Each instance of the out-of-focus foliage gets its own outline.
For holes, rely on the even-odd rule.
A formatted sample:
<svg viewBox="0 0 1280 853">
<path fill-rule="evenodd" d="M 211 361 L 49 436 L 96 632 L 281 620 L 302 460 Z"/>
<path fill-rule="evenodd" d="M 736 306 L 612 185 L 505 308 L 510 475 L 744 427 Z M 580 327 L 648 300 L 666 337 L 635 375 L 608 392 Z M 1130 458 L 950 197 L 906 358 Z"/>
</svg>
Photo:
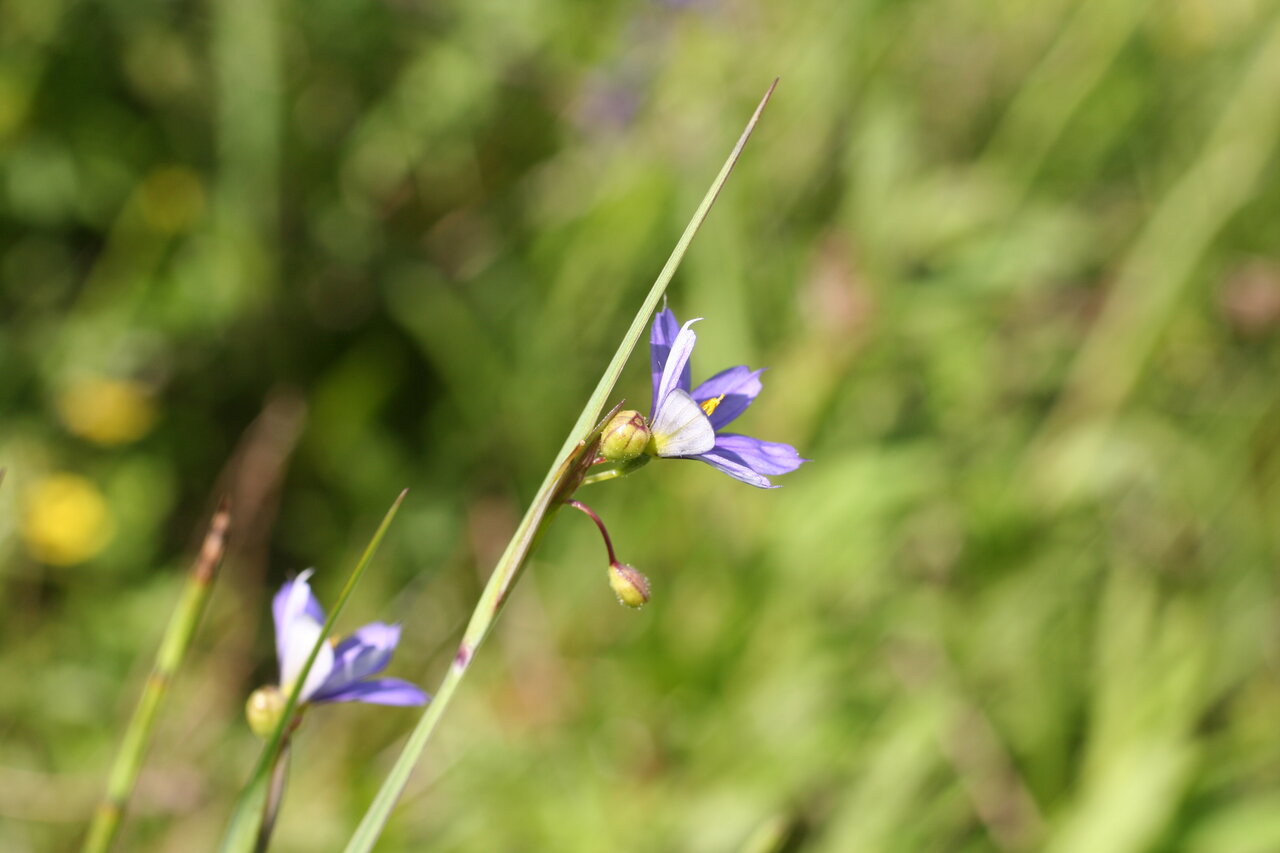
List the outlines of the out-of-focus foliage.
<svg viewBox="0 0 1280 853">
<path fill-rule="evenodd" d="M 703 316 L 694 378 L 731 362 L 772 367 L 743 431 L 793 443 L 815 461 L 766 494 L 693 464 L 660 464 L 580 494 L 608 520 L 621 557 L 651 577 L 654 601 L 637 614 L 614 602 L 595 530 L 577 514 L 560 515 L 414 781 L 381 849 L 453 851 L 648 851 L 809 850 L 1260 853 L 1280 849 L 1280 655 L 1276 574 L 1280 543 L 1280 179 L 1280 10 L 1273 0 L 634 2 L 0 1 L 0 467 L 0 849 L 65 850 L 78 838 L 216 495 L 234 500 L 235 537 L 207 619 L 165 708 L 120 849 L 183 852 L 212 846 L 258 747 L 240 715 L 248 691 L 273 678 L 268 595 L 287 574 L 315 565 L 321 598 L 331 598 L 382 513 L 402 486 L 411 496 L 343 622 L 398 618 L 406 629 L 392 674 L 434 685 L 487 572 L 649 283 L 758 97 L 776 73 L 784 78 L 771 108 L 670 293 L 680 316 Z M 274 850 L 337 850 L 359 818 L 414 718 L 412 711 L 335 706 L 307 717 Z M 619 391 L 643 406 L 648 386 L 641 352 Z"/>
</svg>

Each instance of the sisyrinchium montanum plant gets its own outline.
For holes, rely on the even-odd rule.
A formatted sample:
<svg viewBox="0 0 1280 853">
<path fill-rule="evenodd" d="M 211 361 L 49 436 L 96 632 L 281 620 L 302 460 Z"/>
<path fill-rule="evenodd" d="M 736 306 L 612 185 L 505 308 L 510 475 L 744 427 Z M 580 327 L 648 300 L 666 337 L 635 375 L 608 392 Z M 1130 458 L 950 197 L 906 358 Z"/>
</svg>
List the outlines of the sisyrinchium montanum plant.
<svg viewBox="0 0 1280 853">
<path fill-rule="evenodd" d="M 776 79 L 759 104 L 655 281 L 493 571 L 466 628 L 454 659 L 346 848 L 346 853 L 365 853 L 372 850 L 449 703 L 501 611 L 532 550 L 559 508 L 568 505 L 588 513 L 601 531 L 608 552 L 610 583 L 621 602 L 636 608 L 650 598 L 647 578 L 618 560 L 601 518 L 574 497 L 580 486 L 629 474 L 650 458 L 698 459 L 750 484 L 764 488 L 773 486 L 768 477 L 794 470 L 802 461 L 792 447 L 720 431 L 749 405 L 760 391 L 759 372 L 735 366 L 692 389 L 687 365 L 696 339 L 688 323 L 682 330 L 669 310 L 657 312 L 671 279 L 742 152 L 776 86 Z M 601 419 L 601 414 L 626 363 L 653 316 L 651 339 L 655 394 L 649 419 L 616 406 Z"/>
<path fill-rule="evenodd" d="M 741 481 L 760 488 L 774 488 L 770 477 L 794 471 L 803 461 L 792 446 L 723 431 L 761 393 L 760 371 L 736 365 L 693 387 L 689 362 L 696 342 L 692 321 L 680 326 L 672 312 L 659 304 L 690 244 L 728 178 L 777 85 L 776 79 L 766 92 L 655 281 L 490 576 L 448 670 L 345 849 L 347 853 L 365 853 L 372 850 L 447 707 L 500 614 L 533 549 L 560 506 L 570 506 L 588 514 L 600 530 L 609 557 L 609 582 L 620 602 L 634 608 L 650 599 L 649 581 L 634 568 L 618 560 L 603 520 L 574 496 L 581 486 L 629 475 L 652 459 L 691 459 L 701 461 Z M 304 589 L 307 577 L 301 576 L 277 595 L 275 611 L 282 685 L 255 693 L 248 712 L 268 741 L 229 824 L 221 849 L 227 853 L 265 849 L 283 785 L 283 756 L 301 709 L 323 701 L 377 701 L 380 696 L 391 704 L 415 704 L 428 698 L 410 684 L 367 681 L 384 664 L 399 633 L 386 626 L 357 631 L 355 643 L 368 642 L 357 651 L 325 648 L 337 614 L 370 559 L 398 506 L 396 501 L 343 590 L 328 621 Z M 617 406 L 600 417 L 622 370 L 648 325 L 650 329 L 653 398 L 649 416 Z M 363 663 L 342 670 L 343 651 Z M 282 627 L 282 597 L 287 616 L 301 621 Z"/>
</svg>

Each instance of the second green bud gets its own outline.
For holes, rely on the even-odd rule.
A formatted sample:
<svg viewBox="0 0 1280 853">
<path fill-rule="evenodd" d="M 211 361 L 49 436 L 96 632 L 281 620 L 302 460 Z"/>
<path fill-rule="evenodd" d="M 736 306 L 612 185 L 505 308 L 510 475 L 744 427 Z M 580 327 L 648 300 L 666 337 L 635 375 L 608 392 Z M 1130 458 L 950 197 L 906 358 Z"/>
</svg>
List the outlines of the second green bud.
<svg viewBox="0 0 1280 853">
<path fill-rule="evenodd" d="M 636 410 L 625 410 L 617 413 L 605 426 L 602 431 L 599 452 L 604 459 L 617 463 L 628 462 L 637 458 L 643 453 L 650 440 L 650 431 L 643 415 Z"/>
</svg>

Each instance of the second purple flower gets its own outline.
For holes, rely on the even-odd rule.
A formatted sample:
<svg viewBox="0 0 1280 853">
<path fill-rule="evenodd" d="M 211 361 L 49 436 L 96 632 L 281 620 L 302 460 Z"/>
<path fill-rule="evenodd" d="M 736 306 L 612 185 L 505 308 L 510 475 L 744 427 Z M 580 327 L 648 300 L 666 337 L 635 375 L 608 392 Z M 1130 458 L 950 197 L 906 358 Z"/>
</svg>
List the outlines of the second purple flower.
<svg viewBox="0 0 1280 853">
<path fill-rule="evenodd" d="M 742 414 L 762 391 L 761 371 L 738 365 L 719 372 L 696 387 L 692 386 L 690 360 L 697 338 L 691 327 L 697 320 L 680 325 L 672 311 L 664 309 L 656 314 L 651 331 L 651 368 L 653 392 L 651 413 L 648 419 L 632 411 L 620 413 L 606 429 L 601 445 L 604 456 L 621 462 L 644 454 L 664 458 L 698 459 L 743 482 L 761 488 L 776 488 L 769 478 L 796 470 L 805 461 L 792 446 L 722 430 Z"/>
</svg>

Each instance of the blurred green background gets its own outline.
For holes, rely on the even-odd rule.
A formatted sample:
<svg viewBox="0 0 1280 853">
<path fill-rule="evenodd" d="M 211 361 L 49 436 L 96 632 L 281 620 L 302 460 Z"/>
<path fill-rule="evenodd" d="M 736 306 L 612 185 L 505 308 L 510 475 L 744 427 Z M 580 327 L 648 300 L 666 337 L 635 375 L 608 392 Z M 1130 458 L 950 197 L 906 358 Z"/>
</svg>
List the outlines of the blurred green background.
<svg viewBox="0 0 1280 853">
<path fill-rule="evenodd" d="M 289 574 L 314 565 L 319 596 L 330 603 L 387 505 L 407 485 L 409 500 L 339 626 L 402 620 L 405 640 L 388 673 L 435 687 L 488 571 L 680 231 L 771 78 L 783 83 L 669 295 L 680 317 L 703 316 L 694 380 L 737 362 L 771 367 L 742 431 L 795 444 L 813 462 L 762 493 L 695 464 L 662 464 L 579 493 L 607 519 L 622 558 L 651 576 L 655 600 L 638 614 L 614 603 L 596 530 L 576 513 L 559 516 L 411 785 L 380 849 L 455 851 L 982 851 L 1262 853 L 1280 849 L 1280 452 L 1280 180 L 1280 5 L 1272 0 L 847 0 L 642 2 L 1 0 L 0 5 L 0 467 L 0 849 L 62 851 L 76 844 L 214 501 L 228 493 L 236 506 L 232 548 L 192 653 L 169 698 L 118 850 L 191 851 L 213 846 L 259 746 L 240 715 L 248 691 L 275 678 L 268 597 Z M 299 735 L 276 851 L 340 850 L 417 716 L 411 711 L 340 705 L 311 714 Z M 647 407 L 647 348 L 641 348 L 617 390 Z"/>
</svg>

